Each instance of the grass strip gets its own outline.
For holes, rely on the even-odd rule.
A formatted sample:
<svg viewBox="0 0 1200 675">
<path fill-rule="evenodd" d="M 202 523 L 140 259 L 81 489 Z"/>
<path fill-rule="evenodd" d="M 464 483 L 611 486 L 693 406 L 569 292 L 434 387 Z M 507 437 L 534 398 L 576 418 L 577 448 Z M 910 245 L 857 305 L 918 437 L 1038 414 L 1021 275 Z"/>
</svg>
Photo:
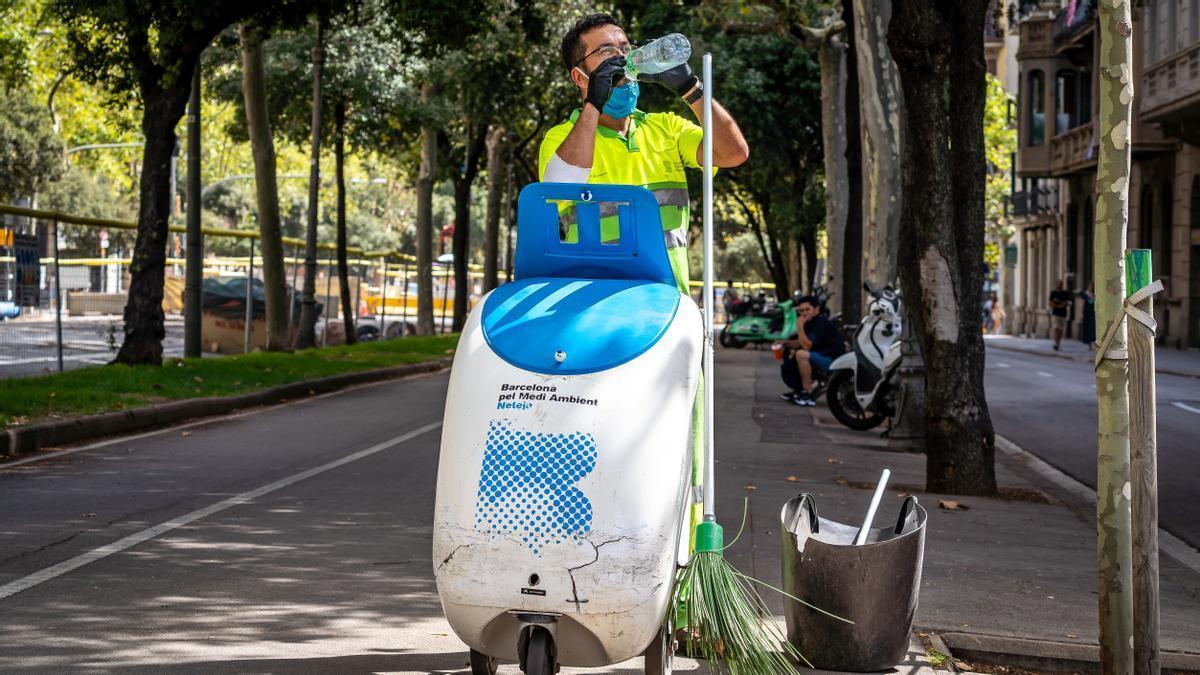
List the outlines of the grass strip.
<svg viewBox="0 0 1200 675">
<path fill-rule="evenodd" d="M 236 395 L 291 383 L 348 373 L 431 361 L 450 354 L 458 340 L 456 333 L 437 336 L 415 337 L 299 351 L 294 353 L 257 353 L 197 359 L 164 359 L 163 367 L 114 365 L 96 366 L 36 377 L 0 380 L 0 427 L 16 427 L 38 422 L 121 410 L 174 400 Z"/>
</svg>

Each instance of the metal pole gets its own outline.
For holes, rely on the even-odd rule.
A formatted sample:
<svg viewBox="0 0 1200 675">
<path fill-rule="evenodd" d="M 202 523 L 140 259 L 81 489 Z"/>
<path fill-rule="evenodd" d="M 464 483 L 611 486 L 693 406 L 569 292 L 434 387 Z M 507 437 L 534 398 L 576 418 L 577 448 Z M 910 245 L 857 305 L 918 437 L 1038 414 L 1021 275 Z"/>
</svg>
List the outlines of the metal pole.
<svg viewBox="0 0 1200 675">
<path fill-rule="evenodd" d="M 187 140 L 188 146 L 187 169 L 186 252 L 184 306 L 184 358 L 199 358 L 202 350 L 201 317 L 204 242 L 201 224 L 201 175 L 200 171 L 201 141 L 200 135 L 201 93 L 200 67 L 197 63 L 192 80 L 192 88 L 187 120 Z"/>
<path fill-rule="evenodd" d="M 246 302 L 245 317 L 244 342 L 244 353 L 249 353 L 251 349 L 252 335 L 253 305 L 253 295 L 252 290 L 253 286 L 254 254 L 254 248 L 255 239 L 250 238 L 250 247 L 247 270 Z"/>
<path fill-rule="evenodd" d="M 1156 427 L 1155 340 L 1156 326 L 1153 317 L 1153 294 L 1162 288 L 1161 281 L 1152 282 L 1151 250 L 1134 249 L 1125 251 L 1126 287 L 1130 305 L 1127 331 L 1130 387 L 1129 398 L 1131 462 L 1130 466 L 1133 578 L 1134 675 L 1157 675 L 1162 669 L 1159 637 L 1160 611 Z"/>
<path fill-rule="evenodd" d="M 442 300 L 443 306 L 442 308 L 440 324 L 441 332 L 445 333 L 446 313 L 446 307 L 448 300 L 448 277 L 443 273 L 442 280 L 443 289 Z M 443 272 L 447 271 L 443 264 Z M 435 329 L 435 333 L 440 332 Z"/>
<path fill-rule="evenodd" d="M 407 308 L 409 268 L 409 263 L 406 261 L 403 266 L 402 307 L 402 329 L 401 336 L 407 335 Z"/>
<path fill-rule="evenodd" d="M 387 299 L 388 277 L 388 267 L 389 261 L 386 254 L 383 259 L 383 269 L 382 292 L 381 308 L 380 331 L 379 340 L 385 339 L 386 334 Z"/>
<path fill-rule="evenodd" d="M 294 251 L 292 264 L 293 268 L 292 281 L 289 297 L 289 306 L 288 310 L 289 322 L 290 327 L 295 319 L 293 309 L 295 302 L 297 276 L 299 268 L 299 250 L 300 244 L 294 245 Z"/>
<path fill-rule="evenodd" d="M 703 247 L 704 267 L 703 271 L 704 337 L 704 434 L 705 462 L 703 492 L 703 513 L 705 522 L 715 522 L 714 457 L 714 392 L 715 388 L 713 347 L 714 343 L 713 316 L 714 297 L 713 286 L 713 209 L 712 100 L 712 54 L 706 53 L 703 57 L 703 203 Z"/>
<path fill-rule="evenodd" d="M 356 265 L 356 280 L 354 304 L 354 308 L 355 316 L 357 316 L 360 309 L 362 281 L 363 277 L 363 266 L 360 258 Z"/>
<path fill-rule="evenodd" d="M 326 292 L 323 303 L 324 315 L 322 343 L 322 348 L 328 345 L 328 328 L 330 311 L 330 298 L 331 292 L 333 251 L 331 251 L 327 261 L 327 266 L 326 271 L 327 279 Z"/>
<path fill-rule="evenodd" d="M 54 220 L 53 238 L 55 305 L 56 340 L 57 346 L 57 363 L 59 372 L 64 372 L 62 321 L 62 304 L 64 296 L 61 287 L 59 239 L 59 222 Z"/>
</svg>

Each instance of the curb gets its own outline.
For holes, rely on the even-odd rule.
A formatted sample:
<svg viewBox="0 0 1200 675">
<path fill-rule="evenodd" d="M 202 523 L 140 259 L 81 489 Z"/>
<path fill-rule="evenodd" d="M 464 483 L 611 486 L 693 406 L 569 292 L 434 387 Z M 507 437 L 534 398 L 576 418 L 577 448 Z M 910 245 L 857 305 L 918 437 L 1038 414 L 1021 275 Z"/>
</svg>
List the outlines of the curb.
<svg viewBox="0 0 1200 675">
<path fill-rule="evenodd" d="M 1049 353 L 1039 350 L 1001 344 L 997 340 L 985 341 L 985 347 L 993 347 L 1000 350 L 1039 356 L 1069 360 L 1075 362 L 1090 363 L 1092 359 L 1061 353 Z M 1200 379 L 1200 373 L 1161 367 L 1156 364 L 1155 373 L 1171 375 L 1196 379 Z"/>
<path fill-rule="evenodd" d="M 1100 649 L 1098 645 L 956 632 L 943 632 L 939 636 L 949 651 L 950 658 L 974 663 L 1028 670 L 1033 672 L 1100 673 Z M 1163 650 L 1161 654 L 1161 663 L 1164 670 L 1186 673 L 1200 673 L 1200 654 Z"/>
<path fill-rule="evenodd" d="M 995 434 L 995 449 L 1004 454 L 1017 459 L 1026 467 L 1043 479 L 1063 490 L 1079 503 L 1083 509 L 1094 509 L 1096 501 L 1095 490 L 1055 467 L 1000 434 Z M 1195 573 L 1200 574 L 1200 551 L 1181 539 L 1159 527 L 1159 554 L 1165 553 Z M 1086 521 L 1090 515 L 1080 513 Z"/>
<path fill-rule="evenodd" d="M 435 361 L 382 368 L 295 382 L 243 394 L 168 402 L 144 407 L 37 424 L 0 431 L 0 459 L 9 459 L 47 447 L 53 447 L 108 436 L 159 427 L 194 418 L 222 415 L 239 409 L 269 405 L 343 389 L 350 386 L 439 371 L 448 367 L 452 360 L 441 357 Z"/>
</svg>

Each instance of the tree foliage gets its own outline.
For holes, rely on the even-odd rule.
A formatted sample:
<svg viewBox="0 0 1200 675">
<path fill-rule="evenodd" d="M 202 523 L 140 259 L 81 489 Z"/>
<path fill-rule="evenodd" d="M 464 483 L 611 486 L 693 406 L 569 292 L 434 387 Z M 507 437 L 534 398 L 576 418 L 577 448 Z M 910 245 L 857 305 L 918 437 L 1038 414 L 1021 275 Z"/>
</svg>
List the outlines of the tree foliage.
<svg viewBox="0 0 1200 675">
<path fill-rule="evenodd" d="M 37 105 L 27 93 L 18 90 L 0 91 L 0 109 L 5 111 L 0 117 L 0 200 L 11 200 L 15 198 L 29 196 L 47 183 L 56 180 L 64 173 L 62 142 L 54 132 L 45 109 Z"/>
</svg>

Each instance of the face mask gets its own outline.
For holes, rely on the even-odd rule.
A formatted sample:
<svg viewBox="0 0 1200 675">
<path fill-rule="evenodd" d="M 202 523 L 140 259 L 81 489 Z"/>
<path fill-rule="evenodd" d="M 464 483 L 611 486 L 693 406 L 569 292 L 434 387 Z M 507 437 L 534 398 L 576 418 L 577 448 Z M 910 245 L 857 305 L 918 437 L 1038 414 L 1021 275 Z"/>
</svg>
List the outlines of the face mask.
<svg viewBox="0 0 1200 675">
<path fill-rule="evenodd" d="M 635 110 L 640 91 L 638 84 L 635 80 L 614 89 L 603 109 L 603 113 L 618 120 L 629 116 Z"/>
</svg>

